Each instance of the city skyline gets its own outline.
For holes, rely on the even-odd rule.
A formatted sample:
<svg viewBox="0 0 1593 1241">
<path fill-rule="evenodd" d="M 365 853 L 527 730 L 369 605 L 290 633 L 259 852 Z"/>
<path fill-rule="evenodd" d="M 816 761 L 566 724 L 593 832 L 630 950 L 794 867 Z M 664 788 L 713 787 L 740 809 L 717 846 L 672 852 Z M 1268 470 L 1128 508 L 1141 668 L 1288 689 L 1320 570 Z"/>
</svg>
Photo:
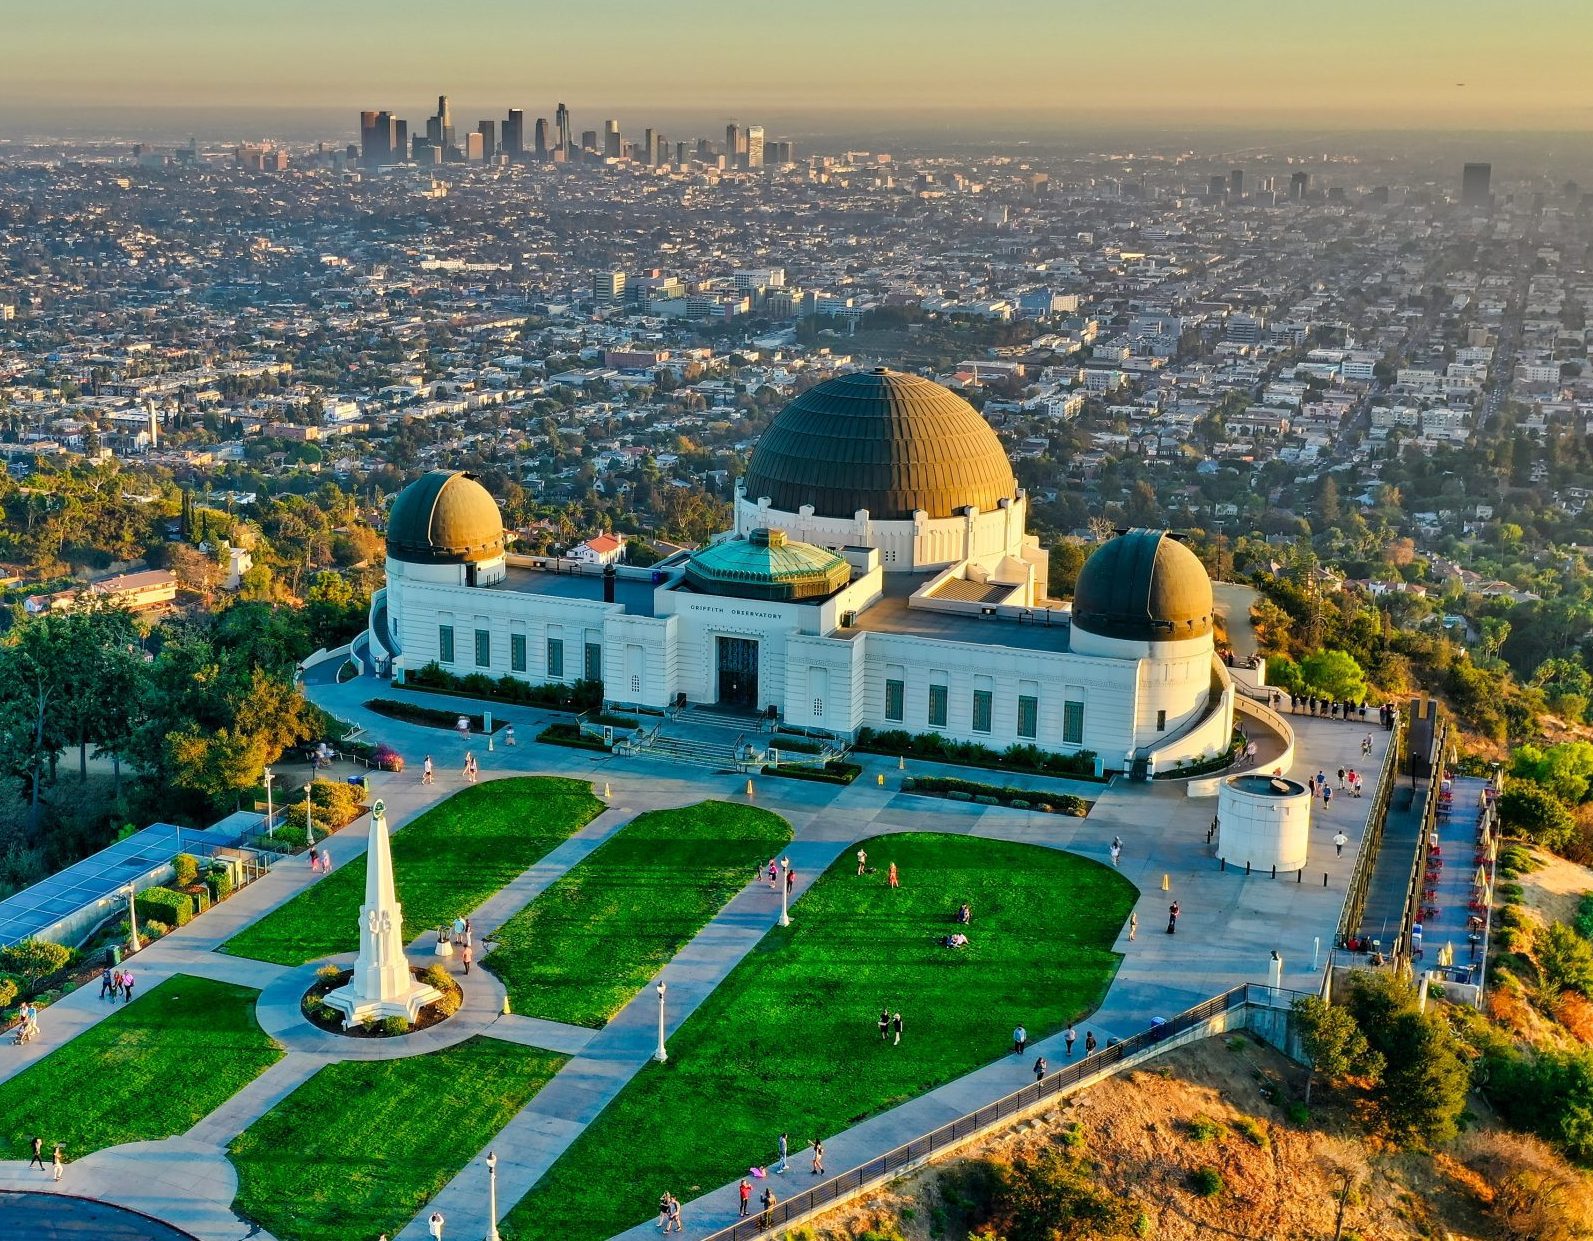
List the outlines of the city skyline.
<svg viewBox="0 0 1593 1241">
<path fill-rule="evenodd" d="M 670 111 L 729 117 L 751 109 L 805 116 L 836 108 L 868 113 L 944 110 L 949 120 L 1003 112 L 1066 123 L 1084 117 L 1264 122 L 1284 126 L 1338 121 L 1374 128 L 1586 128 L 1593 119 L 1593 94 L 1569 48 L 1593 39 L 1593 11 L 1562 0 L 1536 0 L 1534 21 L 1477 1 L 1413 0 L 1393 11 L 1365 0 L 1345 0 L 1330 19 L 1244 0 L 1224 8 L 1220 22 L 1205 11 L 1147 0 L 1128 13 L 1064 8 L 1022 0 L 982 12 L 976 24 L 945 0 L 909 6 L 890 0 L 858 9 L 816 0 L 797 14 L 757 15 L 719 0 L 691 0 L 670 12 L 679 39 L 627 39 L 626 29 L 652 30 L 645 8 L 633 0 L 610 0 L 600 37 L 563 39 L 550 55 L 541 17 L 495 0 L 475 4 L 456 21 L 430 24 L 424 40 L 412 36 L 425 7 L 416 0 L 391 0 L 376 27 L 366 14 L 283 0 L 249 9 L 211 8 L 201 25 L 183 0 L 147 0 L 134 27 L 106 0 L 73 0 L 78 20 L 62 21 L 58 10 L 29 9 L 10 18 L 17 56 L 0 91 L 0 104 L 47 124 L 51 115 L 99 108 L 386 107 L 399 114 L 414 111 L 420 81 L 455 81 L 461 107 L 485 116 L 529 98 L 563 98 L 573 109 L 609 112 L 657 105 L 647 86 L 662 59 L 687 62 L 667 98 Z M 691 56 L 701 56 L 704 73 L 689 72 Z"/>
</svg>

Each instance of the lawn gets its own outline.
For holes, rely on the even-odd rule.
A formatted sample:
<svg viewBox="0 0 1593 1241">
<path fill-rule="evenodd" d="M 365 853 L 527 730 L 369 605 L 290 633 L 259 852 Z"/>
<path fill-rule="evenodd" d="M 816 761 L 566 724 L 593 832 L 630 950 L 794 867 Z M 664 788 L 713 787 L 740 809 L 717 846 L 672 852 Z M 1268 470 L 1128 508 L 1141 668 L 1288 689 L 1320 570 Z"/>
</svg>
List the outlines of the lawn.
<svg viewBox="0 0 1593 1241">
<path fill-rule="evenodd" d="M 20 1159 L 34 1135 L 44 1138 L 46 1150 L 59 1140 L 71 1160 L 122 1143 L 166 1138 L 186 1131 L 278 1060 L 283 1052 L 255 1021 L 256 990 L 180 974 L 148 990 L 22 1072 L 0 1084 L 0 1129 L 7 1158 Z M 49 1009 L 42 1018 L 45 1039 L 50 1036 Z"/>
<path fill-rule="evenodd" d="M 751 878 L 757 867 L 782 850 L 792 837 L 789 824 L 771 811 L 709 800 L 690 807 L 648 812 L 639 816 L 502 926 L 486 965 L 505 983 L 515 1012 L 575 1024 L 600 1027 L 631 999 Z"/>
<path fill-rule="evenodd" d="M 238 1137 L 228 1150 L 240 1178 L 234 1209 L 284 1241 L 367 1241 L 383 1232 L 392 1237 L 556 1074 L 565 1057 L 487 1038 L 474 1038 L 453 1048 L 413 1058 L 376 1062 L 344 1061 L 327 1065 Z"/>
<path fill-rule="evenodd" d="M 648 1064 L 582 1134 L 510 1216 L 512 1241 L 605 1239 L 647 1218 L 662 1189 L 692 1197 L 770 1159 L 782 1127 L 796 1146 L 824 1137 L 1008 1053 L 1012 1028 L 1021 1020 L 1037 1040 L 1097 1007 L 1120 961 L 1111 947 L 1132 906 L 1136 890 L 1115 870 L 1076 856 L 1036 846 L 936 834 L 882 836 L 864 843 L 877 873 L 859 878 L 849 849 L 794 906 L 792 927 L 773 929 L 671 1039 L 667 1065 Z M 969 948 L 954 951 L 939 946 L 964 899 L 973 909 Z M 899 1047 L 880 1041 L 876 1022 L 882 1003 L 904 1014 L 904 1037 Z M 892 892 L 884 881 L 889 863 L 899 865 L 902 887 Z"/>
<path fill-rule="evenodd" d="M 605 809 L 587 782 L 549 777 L 515 777 L 468 786 L 391 835 L 391 847 L 397 893 L 404 910 L 405 941 L 471 911 Z M 362 858 L 348 863 L 229 940 L 222 948 L 232 954 L 292 966 L 358 948 L 358 909 L 364 898 L 365 868 Z"/>
</svg>

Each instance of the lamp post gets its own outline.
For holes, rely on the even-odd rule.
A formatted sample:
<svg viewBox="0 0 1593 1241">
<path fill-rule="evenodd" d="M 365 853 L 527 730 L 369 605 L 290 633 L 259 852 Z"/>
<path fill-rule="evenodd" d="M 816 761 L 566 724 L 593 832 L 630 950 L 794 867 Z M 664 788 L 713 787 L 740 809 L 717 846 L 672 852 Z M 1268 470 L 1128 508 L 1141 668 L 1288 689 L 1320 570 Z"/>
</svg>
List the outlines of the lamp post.
<svg viewBox="0 0 1593 1241">
<path fill-rule="evenodd" d="M 789 855 L 781 858 L 780 865 L 782 869 L 781 886 L 782 906 L 779 922 L 780 926 L 785 927 L 791 925 L 788 910 L 788 903 L 790 864 Z"/>
<path fill-rule="evenodd" d="M 667 1061 L 667 1053 L 665 1045 L 665 1005 L 666 983 L 661 979 L 657 984 L 656 991 L 658 998 L 658 1044 L 654 1058 L 659 1064 Z"/>
<path fill-rule="evenodd" d="M 304 786 L 306 801 L 306 824 L 307 846 L 313 846 L 315 842 L 313 824 L 313 779 Z"/>
<path fill-rule="evenodd" d="M 267 814 L 266 818 L 268 838 L 274 838 L 273 808 L 272 803 L 272 785 L 275 775 L 269 767 L 265 767 L 263 771 L 263 779 L 267 801 Z"/>
<path fill-rule="evenodd" d="M 136 892 L 134 885 L 130 883 L 126 889 L 129 911 L 130 933 L 130 951 L 135 952 L 140 951 L 142 946 L 137 927 L 135 898 Z"/>
<path fill-rule="evenodd" d="M 496 1171 L 497 1161 L 495 1152 L 490 1151 L 485 1161 L 489 1172 L 489 1220 L 486 1241 L 501 1241 L 496 1221 Z"/>
</svg>

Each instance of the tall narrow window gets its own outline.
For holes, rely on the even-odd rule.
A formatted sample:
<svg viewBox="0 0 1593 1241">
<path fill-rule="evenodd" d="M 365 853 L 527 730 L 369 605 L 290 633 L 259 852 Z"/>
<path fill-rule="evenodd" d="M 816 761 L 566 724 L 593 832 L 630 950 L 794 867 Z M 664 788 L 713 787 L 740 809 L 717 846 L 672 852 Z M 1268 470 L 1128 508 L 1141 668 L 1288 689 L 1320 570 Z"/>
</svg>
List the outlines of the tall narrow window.
<svg viewBox="0 0 1593 1241">
<path fill-rule="evenodd" d="M 903 680 L 888 679 L 885 684 L 885 718 L 889 721 L 900 722 L 904 720 L 905 712 L 905 689 Z"/>
<path fill-rule="evenodd" d="M 452 664 L 455 658 L 454 639 L 454 628 L 450 625 L 441 625 L 438 632 L 439 648 L 439 662 L 446 664 Z"/>
<path fill-rule="evenodd" d="M 480 668 L 487 668 L 491 666 L 491 646 L 490 631 L 483 629 L 476 629 L 474 635 L 475 657 L 475 665 Z"/>
<path fill-rule="evenodd" d="M 600 643 L 594 642 L 586 642 L 584 649 L 584 679 L 591 682 L 601 682 L 603 678 L 603 670 L 602 647 Z"/>
<path fill-rule="evenodd" d="M 1018 699 L 1017 724 L 1017 735 L 1021 738 L 1032 739 L 1037 737 L 1038 703 L 1037 697 L 1032 695 L 1020 695 Z"/>
<path fill-rule="evenodd" d="M 992 730 L 993 692 L 989 690 L 975 690 L 973 694 L 972 711 L 972 731 L 988 733 Z"/>
<path fill-rule="evenodd" d="M 1165 731 L 1167 722 L 1167 712 L 1164 710 L 1158 710 L 1157 714 L 1156 725 L 1157 731 Z"/>
<path fill-rule="evenodd" d="M 551 678 L 562 678 L 564 674 L 563 639 L 547 639 L 547 675 Z"/>
<path fill-rule="evenodd" d="M 527 672 L 527 639 L 525 634 L 515 633 L 510 636 L 511 672 Z"/>
<path fill-rule="evenodd" d="M 948 719 L 948 687 L 943 684 L 931 684 L 929 688 L 928 711 L 928 724 L 932 727 L 946 727 Z"/>
<path fill-rule="evenodd" d="M 1080 701 L 1065 701 L 1063 713 L 1063 744 L 1082 745 L 1084 730 L 1084 703 Z"/>
</svg>

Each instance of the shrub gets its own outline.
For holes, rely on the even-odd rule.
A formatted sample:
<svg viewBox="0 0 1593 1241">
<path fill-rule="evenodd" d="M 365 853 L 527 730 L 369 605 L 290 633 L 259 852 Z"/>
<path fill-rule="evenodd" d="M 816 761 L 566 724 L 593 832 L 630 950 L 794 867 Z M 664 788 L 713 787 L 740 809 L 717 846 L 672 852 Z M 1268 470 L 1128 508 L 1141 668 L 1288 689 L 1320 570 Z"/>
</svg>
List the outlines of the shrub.
<svg viewBox="0 0 1593 1241">
<path fill-rule="evenodd" d="M 1188 1122 L 1186 1128 L 1191 1139 L 1198 1142 L 1208 1141 L 1219 1137 L 1223 1132 L 1223 1127 L 1215 1120 L 1202 1114 L 1195 1117 Z"/>
<path fill-rule="evenodd" d="M 937 733 L 912 734 L 904 730 L 875 730 L 863 727 L 857 734 L 853 748 L 867 752 L 906 756 L 961 765 L 1094 780 L 1096 754 L 1092 751 L 1081 751 L 1071 754 L 1056 754 L 1031 744 L 1016 744 L 1000 752 L 977 743 L 953 741 Z"/>
<path fill-rule="evenodd" d="M 1139 1209 L 1100 1184 L 1092 1168 L 1067 1152 L 1052 1148 L 1011 1161 L 983 1160 L 974 1165 L 979 1171 L 962 1179 L 969 1190 L 968 1221 L 979 1234 L 1014 1241 L 1081 1241 L 1085 1238 L 1121 1235 L 1133 1227 Z M 982 1208 L 979 1199 L 988 1192 L 987 1205 Z"/>
<path fill-rule="evenodd" d="M 1443 1143 L 1454 1138 L 1469 1086 L 1469 1074 L 1459 1058 L 1457 1042 L 1451 1029 L 1435 1011 L 1417 1011 L 1412 986 L 1386 973 L 1358 971 L 1351 974 L 1347 1007 L 1373 1051 L 1383 1056 L 1384 1068 L 1376 1099 L 1384 1122 L 1393 1137 L 1408 1142 Z"/>
<path fill-rule="evenodd" d="M 1576 931 L 1585 938 L 1593 941 L 1593 893 L 1588 893 L 1581 896 L 1573 921 L 1573 925 Z"/>
<path fill-rule="evenodd" d="M 410 1022 L 406 1017 L 394 1015 L 383 1019 L 378 1024 L 379 1032 L 384 1036 L 390 1037 L 408 1034 L 410 1027 Z"/>
<path fill-rule="evenodd" d="M 17 982 L 10 977 L 0 977 L 0 1011 L 12 1006 L 17 1000 L 20 992 Z"/>
<path fill-rule="evenodd" d="M 577 724 L 566 722 L 556 722 L 549 725 L 538 734 L 536 739 L 540 742 L 590 750 L 606 753 L 610 752 L 610 747 L 604 744 L 600 738 L 589 737 L 582 734 Z"/>
<path fill-rule="evenodd" d="M 325 983 L 335 983 L 340 979 L 343 972 L 342 968 L 333 964 L 328 964 L 317 968 L 316 977 Z"/>
<path fill-rule="evenodd" d="M 1211 1167 L 1202 1167 L 1191 1171 L 1188 1180 L 1190 1190 L 1198 1196 L 1210 1198 L 1220 1195 L 1225 1190 L 1225 1183 L 1220 1171 Z"/>
<path fill-rule="evenodd" d="M 420 977 L 423 982 L 441 991 L 448 992 L 452 986 L 452 980 L 446 968 L 440 965 L 434 964 L 422 970 Z"/>
<path fill-rule="evenodd" d="M 968 802 L 972 800 L 972 794 L 962 790 L 953 790 L 946 793 L 947 799 Z"/>
<path fill-rule="evenodd" d="M 603 685 L 601 681 L 581 680 L 569 684 L 558 682 L 533 684 L 508 674 L 496 679 L 481 673 L 472 673 L 461 677 L 432 662 L 419 669 L 406 672 L 404 685 L 398 688 L 423 689 L 448 693 L 462 693 L 470 696 L 579 712 L 601 709 L 603 700 Z"/>
<path fill-rule="evenodd" d="M 219 866 L 207 871 L 205 881 L 210 891 L 213 903 L 218 903 L 231 895 L 234 890 L 234 882 L 231 868 L 224 866 Z"/>
<path fill-rule="evenodd" d="M 142 923 L 140 927 L 140 936 L 146 944 L 162 938 L 174 928 L 170 925 L 156 920 L 149 920 Z"/>
<path fill-rule="evenodd" d="M 1311 1124 L 1311 1113 L 1309 1107 L 1299 1100 L 1288 1100 L 1283 1107 L 1284 1114 L 1288 1122 L 1298 1127 L 1303 1127 Z"/>
<path fill-rule="evenodd" d="M 1239 1117 L 1234 1122 L 1234 1129 L 1255 1146 L 1263 1150 L 1270 1149 L 1270 1138 L 1266 1131 L 1259 1122 L 1249 1117 Z"/>
<path fill-rule="evenodd" d="M 1575 823 L 1570 809 L 1562 800 L 1547 789 L 1531 782 L 1518 780 L 1512 783 L 1498 798 L 1497 804 L 1500 820 L 1507 830 L 1524 835 L 1537 843 L 1556 851 L 1569 841 L 1574 833 Z"/>
<path fill-rule="evenodd" d="M 853 782 L 862 772 L 860 765 L 833 760 L 821 766 L 809 764 L 793 764 L 783 763 L 778 767 L 764 766 L 761 771 L 766 775 L 844 785 Z"/>
<path fill-rule="evenodd" d="M 179 853 L 172 858 L 174 870 L 174 886 L 179 889 L 187 889 L 196 882 L 198 874 L 198 863 L 195 857 L 187 853 Z"/>
<path fill-rule="evenodd" d="M 1588 1193 L 1585 1179 L 1542 1141 L 1521 1135 L 1482 1131 L 1467 1134 L 1461 1146 L 1461 1159 L 1488 1182 L 1494 1192 L 1488 1213 L 1505 1237 L 1527 1241 L 1579 1241 L 1593 1233 L 1593 1196 Z"/>
<path fill-rule="evenodd" d="M 1546 985 L 1556 992 L 1568 989 L 1593 995 L 1593 944 L 1576 933 L 1570 926 L 1556 921 L 1533 935 L 1533 952 Z"/>
<path fill-rule="evenodd" d="M 369 756 L 369 761 L 379 770 L 391 772 L 403 772 L 405 763 L 401 755 L 390 746 L 384 743 L 375 746 Z"/>
<path fill-rule="evenodd" d="M 313 809 L 315 831 L 320 835 L 340 828 L 357 818 L 361 812 L 362 789 L 341 781 L 318 779 L 311 784 L 311 802 Z M 305 802 L 299 801 L 285 808 L 282 815 L 282 827 L 278 828 L 277 835 L 282 837 L 284 828 L 293 829 L 301 833 L 306 830 Z"/>
<path fill-rule="evenodd" d="M 194 916 L 194 898 L 185 892 L 174 892 L 170 888 L 145 888 L 134 899 L 134 906 L 138 911 L 138 916 L 170 927 L 187 926 Z"/>
<path fill-rule="evenodd" d="M 973 797 L 974 803 L 992 806 L 1000 804 L 1000 799 L 994 796 L 987 794 L 978 794 Z"/>
<path fill-rule="evenodd" d="M 46 977 L 64 968 L 70 959 L 70 950 L 61 945 L 48 941 L 29 938 L 0 950 L 0 968 L 9 973 L 19 975 L 30 988 Z"/>
</svg>

